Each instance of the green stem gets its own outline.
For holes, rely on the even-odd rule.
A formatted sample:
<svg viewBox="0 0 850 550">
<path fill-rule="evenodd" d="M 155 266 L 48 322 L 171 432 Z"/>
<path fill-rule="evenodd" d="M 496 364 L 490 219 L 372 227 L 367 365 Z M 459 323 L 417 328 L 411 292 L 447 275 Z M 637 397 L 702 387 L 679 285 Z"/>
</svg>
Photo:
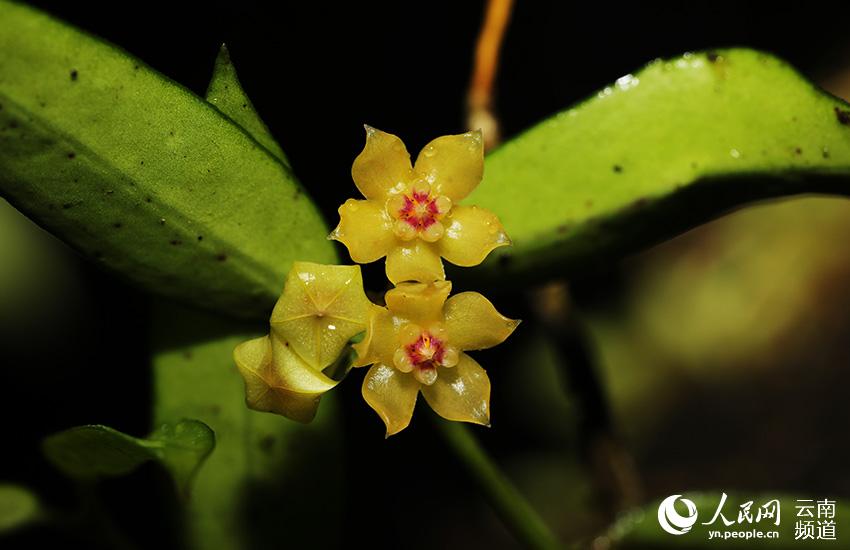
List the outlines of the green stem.
<svg viewBox="0 0 850 550">
<path fill-rule="evenodd" d="M 529 548 L 538 549 L 553 549 L 562 547 L 556 537 L 529 503 L 504 474 L 478 442 L 467 426 L 457 422 L 448 422 L 437 418 L 436 422 L 439 432 L 457 457 L 462 461 L 490 503 L 502 520 L 518 539 Z"/>
</svg>

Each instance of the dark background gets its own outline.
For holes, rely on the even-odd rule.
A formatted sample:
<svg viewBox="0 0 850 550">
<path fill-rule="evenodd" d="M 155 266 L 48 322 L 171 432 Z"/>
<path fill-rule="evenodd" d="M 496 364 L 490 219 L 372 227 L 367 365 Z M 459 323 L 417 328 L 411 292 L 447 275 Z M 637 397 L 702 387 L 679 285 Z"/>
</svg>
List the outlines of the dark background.
<svg viewBox="0 0 850 550">
<path fill-rule="evenodd" d="M 481 1 L 425 2 L 98 2 L 32 1 L 61 18 L 117 44 L 196 93 L 203 95 L 219 45 L 226 41 L 245 90 L 291 160 L 294 170 L 333 224 L 336 207 L 354 193 L 349 166 L 363 144 L 363 122 L 400 135 L 413 153 L 435 136 L 464 131 L 464 106 L 474 43 L 485 5 Z M 817 79 L 848 62 L 846 6 L 817 3 L 680 2 L 675 4 L 519 1 L 508 31 L 497 86 L 499 112 L 507 138 L 656 58 L 697 50 L 742 45 L 771 51 Z M 53 253 L 62 256 L 72 282 L 63 291 L 63 308 L 47 319 L 35 309 L 0 331 L 0 412 L 5 430 L 0 462 L 1 477 L 32 486 L 57 508 L 72 502 L 72 487 L 43 460 L 37 448 L 42 436 L 75 425 L 100 422 L 137 435 L 148 432 L 150 388 L 147 341 L 151 302 L 147 296 L 85 262 L 56 242 Z M 384 443 L 381 427 L 352 386 L 344 390 L 349 485 L 346 517 L 329 519 L 343 530 L 347 546 L 367 543 L 376 547 L 513 547 L 514 543 L 421 418 L 415 432 Z M 174 545 L 168 512 L 159 506 L 168 484 L 156 467 L 147 467 L 127 479 L 108 482 L 100 489 L 122 528 L 144 546 L 166 548 Z M 517 454 L 564 452 L 589 462 L 582 435 L 571 441 L 543 436 L 506 416 L 482 438 L 500 461 L 510 462 Z M 612 307 L 625 283 L 622 266 L 573 282 L 574 299 L 587 309 Z M 605 404 L 597 401 L 596 380 L 579 369 L 569 387 L 588 403 L 578 431 L 592 431 L 609 422 Z M 47 528 L 20 532 L 9 543 L 15 547 L 79 542 L 71 532 Z M 391 474 L 378 488 L 357 480 L 376 463 L 391 463 Z M 526 317 L 525 296 L 506 288 L 501 309 Z M 588 362 L 586 343 L 565 340 L 563 355 Z M 130 393 L 107 392 L 105 374 L 117 372 Z M 501 372 L 493 368 L 494 403 L 508 394 Z M 574 525 L 560 530 L 583 534 Z"/>
</svg>

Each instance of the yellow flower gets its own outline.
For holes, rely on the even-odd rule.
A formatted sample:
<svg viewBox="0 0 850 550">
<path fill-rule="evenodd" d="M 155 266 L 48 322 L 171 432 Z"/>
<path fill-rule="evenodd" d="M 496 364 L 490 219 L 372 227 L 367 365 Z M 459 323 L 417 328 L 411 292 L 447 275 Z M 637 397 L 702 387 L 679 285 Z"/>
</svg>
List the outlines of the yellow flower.
<svg viewBox="0 0 850 550">
<path fill-rule="evenodd" d="M 457 204 L 479 184 L 483 173 L 483 145 L 480 131 L 436 138 L 422 150 L 413 166 L 404 144 L 398 137 L 366 126 L 367 137 L 365 147 L 353 163 L 352 176 L 356 185 L 367 200 L 348 199 L 339 209 L 340 223 L 329 237 L 346 245 L 353 260 L 359 263 L 369 263 L 386 256 L 386 273 L 391 282 L 416 281 L 427 283 L 445 278 L 441 257 L 456 265 L 467 267 L 480 264 L 492 249 L 511 244 L 502 225 L 494 214 L 482 208 Z"/>
<path fill-rule="evenodd" d="M 431 407 L 444 418 L 475 423 L 489 426 L 490 381 L 484 369 L 464 351 L 493 347 L 505 340 L 520 322 L 503 317 L 486 298 L 475 292 L 464 292 L 448 298 L 451 288 L 450 281 L 439 281 L 431 284 L 404 283 L 386 293 L 386 308 L 373 305 L 365 340 L 354 346 L 359 354 L 354 366 L 373 365 L 365 377 L 362 389 L 364 398 L 386 423 L 388 437 L 408 427 L 420 390 Z"/>
<path fill-rule="evenodd" d="M 248 407 L 255 410 L 276 413 L 301 422 L 310 422 L 315 415 L 321 395 L 336 386 L 338 382 L 321 372 L 337 359 L 351 338 L 365 329 L 372 304 L 364 294 L 360 266 L 335 266 L 296 261 L 288 276 L 284 290 L 272 313 L 270 335 L 244 342 L 234 349 L 234 356 L 238 369 L 244 380 Z"/>
<path fill-rule="evenodd" d="M 247 406 L 253 410 L 276 413 L 297 421 L 307 423 L 314 418 L 322 394 L 336 386 L 337 382 L 310 366 L 294 352 L 289 344 L 272 334 L 242 343 L 234 351 L 234 357 L 239 371 L 245 383 L 246 399 Z"/>
<path fill-rule="evenodd" d="M 349 339 L 365 329 L 371 304 L 364 292 L 360 266 L 325 265 L 306 262 L 295 262 L 287 278 L 284 290 L 272 313 L 270 322 L 273 333 L 291 344 L 295 351 L 309 364 L 315 368 L 322 369 L 335 360 Z"/>
</svg>

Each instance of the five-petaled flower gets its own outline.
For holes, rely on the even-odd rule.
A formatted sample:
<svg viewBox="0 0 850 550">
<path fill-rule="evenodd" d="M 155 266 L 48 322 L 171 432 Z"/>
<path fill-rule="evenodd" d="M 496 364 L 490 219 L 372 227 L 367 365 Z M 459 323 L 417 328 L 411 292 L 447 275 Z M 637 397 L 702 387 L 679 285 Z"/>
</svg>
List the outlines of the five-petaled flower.
<svg viewBox="0 0 850 550">
<path fill-rule="evenodd" d="M 430 284 L 404 282 L 385 294 L 387 307 L 373 306 L 364 340 L 354 346 L 359 354 L 354 366 L 373 365 L 365 377 L 362 389 L 363 397 L 385 422 L 388 436 L 403 430 L 410 422 L 419 391 L 437 413 L 447 419 L 489 425 L 490 382 L 485 370 L 464 351 L 489 348 L 502 342 L 513 332 L 519 322 L 502 316 L 486 298 L 475 292 L 464 292 L 448 298 L 452 284 L 447 281 L 438 281 Z"/>
<path fill-rule="evenodd" d="M 483 145 L 480 131 L 439 137 L 432 141 L 422 150 L 413 166 L 404 144 L 397 136 L 366 126 L 367 137 L 365 147 L 352 166 L 352 178 L 366 200 L 349 199 L 339 209 L 340 223 L 330 236 L 346 245 L 353 260 L 359 263 L 369 263 L 386 256 L 386 274 L 394 285 L 405 281 L 431 282 L 445 278 L 441 257 L 456 265 L 467 267 L 480 264 L 494 248 L 511 244 L 497 216 L 482 208 L 457 204 L 479 184 L 483 173 Z"/>
</svg>

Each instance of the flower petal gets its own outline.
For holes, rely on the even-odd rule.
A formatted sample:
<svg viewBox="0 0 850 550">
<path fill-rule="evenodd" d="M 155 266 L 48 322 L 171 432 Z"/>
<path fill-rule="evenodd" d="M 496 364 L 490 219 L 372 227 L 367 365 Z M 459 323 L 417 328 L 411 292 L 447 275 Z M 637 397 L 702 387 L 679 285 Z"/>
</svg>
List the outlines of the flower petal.
<svg viewBox="0 0 850 550">
<path fill-rule="evenodd" d="M 401 283 L 395 288 L 385 293 L 385 298 L 388 309 L 395 315 L 422 325 L 442 320 L 443 305 L 451 291 L 451 281 L 436 281 L 430 284 L 418 283 Z"/>
<path fill-rule="evenodd" d="M 267 379 L 272 386 L 301 394 L 314 394 L 319 395 L 335 387 L 339 383 L 321 372 L 316 370 L 293 350 L 291 344 L 271 333 L 270 337 L 272 356 L 271 367 L 268 371 Z"/>
<path fill-rule="evenodd" d="M 446 301 L 444 312 L 445 318 L 444 325 L 448 335 L 448 341 L 454 346 L 462 350 L 474 350 L 492 347 L 504 341 L 514 330 L 518 325 L 520 321 L 510 319 L 500 314 L 489 300 L 477 292 L 464 292 L 453 296 Z"/>
<path fill-rule="evenodd" d="M 399 243 L 387 254 L 386 267 L 386 273 L 389 280 L 395 285 L 405 281 L 414 281 L 426 283 L 444 279 L 445 275 L 441 259 L 433 244 L 418 239 L 405 243 Z"/>
<path fill-rule="evenodd" d="M 414 169 L 416 176 L 422 177 L 430 184 L 437 195 L 444 195 L 456 202 L 467 196 L 482 180 L 484 161 L 483 142 L 480 130 L 457 135 L 451 135 L 438 137 L 425 146 L 417 157 Z"/>
<path fill-rule="evenodd" d="M 461 353 L 458 366 L 451 368 L 438 367 L 438 374 L 437 379 L 432 386 L 422 386 L 421 390 L 427 402 L 439 415 L 449 420 L 469 422 L 489 426 L 490 422 L 489 414 L 490 382 L 485 370 L 473 359 L 466 354 Z"/>
<path fill-rule="evenodd" d="M 306 423 L 312 420 L 317 410 L 321 394 L 335 386 L 336 382 L 315 371 L 273 337 L 266 336 L 241 343 L 234 351 L 234 357 L 239 371 L 245 383 L 246 401 L 248 407 L 254 410 L 279 414 L 297 421 Z"/>
<path fill-rule="evenodd" d="M 436 244 L 440 255 L 453 264 L 465 267 L 470 267 L 480 264 L 493 249 L 512 244 L 497 216 L 488 210 L 475 206 L 465 206 L 461 205 L 454 207 L 443 221 L 445 228 L 443 236 Z"/>
<path fill-rule="evenodd" d="M 401 372 L 390 366 L 378 363 L 371 368 L 365 377 L 362 388 L 363 397 L 372 408 L 377 412 L 384 422 L 387 428 L 386 437 L 395 434 L 407 427 L 411 420 L 420 384 L 415 379 L 412 374 Z"/>
<path fill-rule="evenodd" d="M 376 129 L 366 125 L 366 143 L 364 149 L 356 158 L 352 167 L 352 177 L 357 187 L 366 198 L 384 201 L 391 190 L 404 188 L 412 178 L 412 173 L 409 154 L 403 142 L 396 136 Z"/>
<path fill-rule="evenodd" d="M 343 266 L 325 265 L 306 262 L 295 262 L 288 276 L 284 290 L 275 307 L 271 317 L 272 332 L 290 344 L 300 356 L 317 370 L 321 370 L 337 358 L 349 339 L 366 328 L 371 303 L 365 295 L 359 266 Z"/>
<path fill-rule="evenodd" d="M 386 308 L 372 304 L 364 340 L 352 346 L 358 354 L 353 366 L 360 367 L 381 362 L 391 365 L 398 342 L 398 325 L 394 321 L 394 317 Z"/>
<path fill-rule="evenodd" d="M 387 213 L 385 208 L 376 201 L 348 199 L 338 210 L 340 217 L 340 223 L 328 237 L 342 243 L 346 246 L 353 261 L 360 263 L 370 263 L 377 260 L 386 255 L 391 248 L 396 242 L 396 238 L 393 228 L 395 221 Z"/>
</svg>

